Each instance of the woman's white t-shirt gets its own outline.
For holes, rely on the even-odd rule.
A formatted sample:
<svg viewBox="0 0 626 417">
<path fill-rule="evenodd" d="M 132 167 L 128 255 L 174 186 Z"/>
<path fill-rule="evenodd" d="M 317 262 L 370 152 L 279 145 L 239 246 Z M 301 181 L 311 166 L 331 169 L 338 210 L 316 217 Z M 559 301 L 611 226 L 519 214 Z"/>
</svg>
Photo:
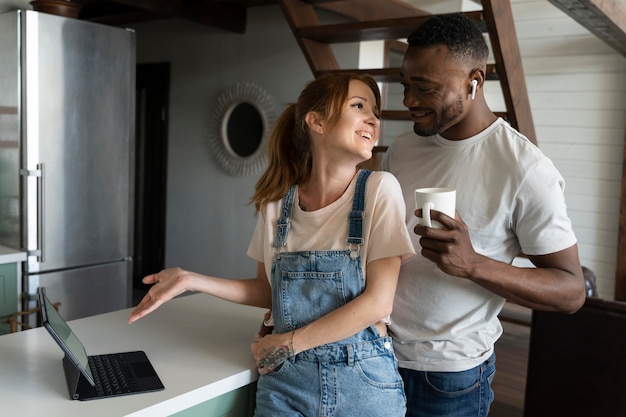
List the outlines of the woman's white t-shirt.
<svg viewBox="0 0 626 417">
<path fill-rule="evenodd" d="M 366 184 L 365 203 L 365 216 L 363 220 L 363 242 L 360 252 L 365 277 L 365 272 L 367 263 L 380 259 L 401 255 L 403 263 L 415 254 L 405 223 L 405 204 L 399 183 L 393 175 L 387 172 L 375 171 L 370 176 Z M 294 200 L 290 230 L 286 246 L 280 250 L 286 252 L 321 250 L 348 250 L 347 238 L 349 223 L 348 217 L 352 209 L 352 203 L 358 175 L 356 175 L 349 186 L 340 198 L 326 207 L 313 211 L 304 211 L 299 207 L 297 191 Z M 247 252 L 248 256 L 265 264 L 266 273 L 271 284 L 271 269 L 276 249 L 272 245 L 276 236 L 276 221 L 280 217 L 282 200 L 266 204 L 259 213 L 255 230 Z"/>
</svg>

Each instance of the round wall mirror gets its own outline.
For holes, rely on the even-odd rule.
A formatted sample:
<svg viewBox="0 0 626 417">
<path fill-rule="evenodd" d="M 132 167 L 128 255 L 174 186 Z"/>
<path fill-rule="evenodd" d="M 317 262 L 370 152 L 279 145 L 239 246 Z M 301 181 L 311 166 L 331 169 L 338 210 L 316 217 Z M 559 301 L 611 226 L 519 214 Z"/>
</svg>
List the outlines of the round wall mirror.
<svg viewBox="0 0 626 417">
<path fill-rule="evenodd" d="M 267 160 L 266 152 L 268 136 L 276 118 L 275 106 L 271 97 L 258 85 L 251 83 L 237 83 L 220 94 L 217 99 L 213 111 L 210 124 L 210 147 L 220 165 L 229 173 L 233 175 L 251 175 L 263 168 Z"/>
<path fill-rule="evenodd" d="M 256 107 L 251 104 L 246 102 L 236 103 L 228 116 L 224 118 L 225 128 L 225 137 L 228 142 L 228 144 L 235 154 L 241 157 L 248 157 L 256 152 L 260 145 L 263 137 L 263 121 Z"/>
</svg>

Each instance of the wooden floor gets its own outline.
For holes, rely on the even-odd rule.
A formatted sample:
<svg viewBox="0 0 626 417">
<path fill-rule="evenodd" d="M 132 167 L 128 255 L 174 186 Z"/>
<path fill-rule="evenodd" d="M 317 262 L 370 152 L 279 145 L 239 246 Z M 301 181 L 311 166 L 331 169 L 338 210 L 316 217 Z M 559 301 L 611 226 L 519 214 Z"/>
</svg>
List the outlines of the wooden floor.
<svg viewBox="0 0 626 417">
<path fill-rule="evenodd" d="M 523 417 L 524 394 L 528 359 L 528 349 L 530 329 L 528 325 L 515 324 L 503 321 L 504 333 L 495 345 L 496 355 L 496 373 L 493 384 L 495 398 L 489 416 L 494 417 Z"/>
</svg>

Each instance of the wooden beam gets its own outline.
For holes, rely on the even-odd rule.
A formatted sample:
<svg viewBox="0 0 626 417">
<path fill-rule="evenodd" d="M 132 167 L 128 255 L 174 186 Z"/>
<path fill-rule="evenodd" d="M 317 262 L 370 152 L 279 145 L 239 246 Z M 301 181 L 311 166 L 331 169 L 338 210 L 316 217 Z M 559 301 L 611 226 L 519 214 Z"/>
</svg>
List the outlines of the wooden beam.
<svg viewBox="0 0 626 417">
<path fill-rule="evenodd" d="M 172 18 L 181 18 L 236 33 L 245 33 L 247 17 L 247 9 L 245 5 L 228 2 L 214 1 L 210 0 L 185 2 L 181 0 L 118 0 L 102 3 L 92 3 L 86 0 L 80 12 L 80 19 L 105 24 L 119 26 L 140 22 Z"/>
<path fill-rule="evenodd" d="M 245 33 L 247 18 L 247 7 L 228 2 L 200 2 L 190 2 L 177 13 L 176 17 L 215 27 L 232 32 L 241 34 Z"/>
<path fill-rule="evenodd" d="M 315 77 L 319 75 L 320 71 L 327 70 L 338 70 L 339 66 L 332 49 L 330 45 L 303 38 L 298 35 L 298 28 L 305 26 L 314 26 L 320 24 L 317 14 L 313 6 L 302 1 L 298 0 L 280 0 L 280 5 L 284 15 L 296 38 Z"/>
<path fill-rule="evenodd" d="M 386 19 L 371 21 L 341 23 L 337 24 L 301 26 L 298 30 L 297 35 L 320 42 L 327 43 L 358 42 L 362 41 L 383 40 L 405 38 L 417 27 L 433 16 L 431 15 Z M 483 20 L 483 13 L 479 11 L 464 13 L 468 17 L 477 20 Z"/>
<path fill-rule="evenodd" d="M 117 12 L 108 14 L 99 12 L 95 13 L 88 9 L 88 13 L 83 13 L 78 17 L 82 20 L 113 26 L 118 26 L 120 27 L 143 22 L 149 22 L 157 20 L 166 19 L 172 17 L 167 15 L 155 15 L 154 13 L 137 10 L 138 11 L 131 11 Z"/>
<path fill-rule="evenodd" d="M 526 86 L 524 73 L 509 0 L 482 0 L 483 10 L 483 15 L 490 37 L 491 47 L 495 60 L 506 106 L 510 124 L 536 145 L 537 141 Z"/>
<path fill-rule="evenodd" d="M 381 0 L 362 0 L 340 1 L 317 1 L 312 1 L 318 8 L 333 12 L 360 21 L 376 20 L 394 18 L 428 15 L 428 13 L 401 0 L 384 0 L 384 7 Z"/>
<path fill-rule="evenodd" d="M 623 0 L 548 0 L 554 5 L 572 18 L 622 55 L 626 56 L 626 2 Z"/>
<path fill-rule="evenodd" d="M 117 3 L 145 11 L 157 14 L 170 15 L 175 13 L 182 8 L 184 4 L 183 0 L 115 0 L 115 3 Z"/>
</svg>

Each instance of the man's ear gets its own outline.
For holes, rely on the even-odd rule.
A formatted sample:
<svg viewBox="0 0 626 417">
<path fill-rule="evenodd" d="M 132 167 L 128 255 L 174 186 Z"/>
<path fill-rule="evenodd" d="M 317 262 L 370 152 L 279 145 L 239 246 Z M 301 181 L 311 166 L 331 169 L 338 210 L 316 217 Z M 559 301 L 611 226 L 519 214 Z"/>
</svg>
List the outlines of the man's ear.
<svg viewBox="0 0 626 417">
<path fill-rule="evenodd" d="M 477 86 L 482 88 L 483 85 L 485 81 L 485 72 L 480 68 L 474 68 L 470 73 L 469 77 L 471 82 L 472 80 L 476 80 L 477 84 Z"/>
<path fill-rule="evenodd" d="M 311 111 L 307 113 L 305 117 L 305 121 L 308 127 L 314 132 L 320 134 L 324 134 L 324 128 L 325 124 L 319 113 Z"/>
<path fill-rule="evenodd" d="M 478 88 L 482 88 L 485 78 L 484 70 L 483 72 L 480 68 L 475 68 L 470 71 L 469 78 L 468 93 L 471 99 L 474 100 Z"/>
</svg>

